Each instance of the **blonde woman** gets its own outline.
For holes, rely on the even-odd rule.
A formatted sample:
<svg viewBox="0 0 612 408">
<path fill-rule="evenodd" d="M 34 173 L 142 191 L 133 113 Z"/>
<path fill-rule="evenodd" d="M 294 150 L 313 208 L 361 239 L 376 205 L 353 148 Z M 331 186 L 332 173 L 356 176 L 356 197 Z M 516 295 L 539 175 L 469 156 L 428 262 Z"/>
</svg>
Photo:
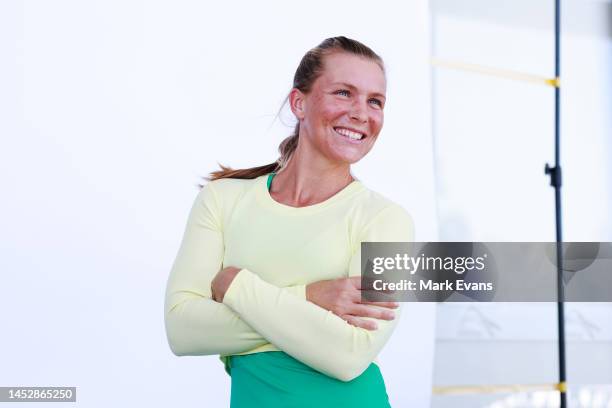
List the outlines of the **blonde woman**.
<svg viewBox="0 0 612 408">
<path fill-rule="evenodd" d="M 165 306 L 166 330 L 171 349 L 177 355 L 220 355 L 231 378 L 231 407 L 389 407 L 385 384 L 375 358 L 391 335 L 399 316 L 399 304 L 362 302 L 360 292 L 360 243 L 368 241 L 413 241 L 413 224 L 411 218 L 401 207 L 367 188 L 352 176 L 350 166 L 362 158 L 371 150 L 383 126 L 386 86 L 384 66 L 381 58 L 365 45 L 345 37 L 333 37 L 307 52 L 298 66 L 288 99 L 297 123 L 294 134 L 281 142 L 279 161 L 252 169 L 234 170 L 225 167 L 213 173 L 198 195 L 191 211 L 181 246 L 168 281 Z"/>
</svg>

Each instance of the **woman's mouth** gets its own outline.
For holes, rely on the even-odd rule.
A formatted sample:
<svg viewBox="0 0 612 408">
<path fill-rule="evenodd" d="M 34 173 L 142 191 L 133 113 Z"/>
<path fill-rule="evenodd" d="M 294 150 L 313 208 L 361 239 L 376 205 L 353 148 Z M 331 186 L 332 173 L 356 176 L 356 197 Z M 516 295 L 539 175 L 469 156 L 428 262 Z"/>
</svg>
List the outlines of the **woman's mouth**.
<svg viewBox="0 0 612 408">
<path fill-rule="evenodd" d="M 354 143 L 360 143 L 366 137 L 365 134 L 341 127 L 333 127 L 334 131 L 341 136 L 345 138 Z"/>
</svg>

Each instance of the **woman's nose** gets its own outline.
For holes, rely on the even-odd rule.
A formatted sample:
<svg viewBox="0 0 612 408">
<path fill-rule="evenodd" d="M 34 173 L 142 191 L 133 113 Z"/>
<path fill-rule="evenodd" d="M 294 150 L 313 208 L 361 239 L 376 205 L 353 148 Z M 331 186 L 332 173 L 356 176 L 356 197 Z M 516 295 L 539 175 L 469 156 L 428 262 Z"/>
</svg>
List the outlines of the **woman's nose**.
<svg viewBox="0 0 612 408">
<path fill-rule="evenodd" d="M 357 100 L 353 103 L 350 114 L 351 118 L 356 120 L 360 122 L 367 122 L 368 118 L 367 115 L 367 107 L 366 105 L 363 101 Z"/>
</svg>

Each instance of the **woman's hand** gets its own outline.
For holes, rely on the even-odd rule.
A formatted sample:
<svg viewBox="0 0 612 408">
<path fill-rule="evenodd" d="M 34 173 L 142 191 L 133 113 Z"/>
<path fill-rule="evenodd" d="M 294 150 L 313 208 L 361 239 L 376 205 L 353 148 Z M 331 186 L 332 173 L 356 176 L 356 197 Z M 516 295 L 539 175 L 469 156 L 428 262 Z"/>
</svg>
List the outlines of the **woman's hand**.
<svg viewBox="0 0 612 408">
<path fill-rule="evenodd" d="M 393 320 L 395 316 L 394 312 L 386 309 L 396 309 L 399 305 L 395 302 L 361 302 L 361 276 L 319 281 L 306 285 L 306 299 L 311 302 L 323 308 L 332 312 L 354 326 L 370 330 L 377 330 L 377 323 L 362 318 L 367 317 L 384 320 Z M 242 269 L 230 266 L 219 271 L 211 283 L 212 299 L 222 304 L 225 293 L 235 277 Z"/>
<path fill-rule="evenodd" d="M 349 323 L 355 326 L 370 330 L 377 330 L 377 323 L 362 318 L 368 317 L 385 320 L 393 320 L 395 316 L 394 311 L 385 309 L 395 309 L 400 305 L 395 302 L 361 302 L 361 277 L 356 277 L 344 278 L 320 281 L 307 285 L 306 290 L 306 294 L 307 300 L 312 302 L 325 309 L 331 311 Z"/>
<path fill-rule="evenodd" d="M 225 294 L 227 290 L 231 284 L 236 275 L 240 272 L 241 268 L 231 267 L 231 266 L 223 269 L 218 272 L 215 277 L 211 283 L 211 287 L 212 297 L 216 302 L 222 303 Z"/>
</svg>

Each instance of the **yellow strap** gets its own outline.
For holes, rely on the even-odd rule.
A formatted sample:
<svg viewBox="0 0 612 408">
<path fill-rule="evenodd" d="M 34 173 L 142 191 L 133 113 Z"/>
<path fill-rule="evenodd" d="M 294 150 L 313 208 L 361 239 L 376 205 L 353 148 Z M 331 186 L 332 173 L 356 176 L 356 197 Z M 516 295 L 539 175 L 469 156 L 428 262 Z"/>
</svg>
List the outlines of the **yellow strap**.
<svg viewBox="0 0 612 408">
<path fill-rule="evenodd" d="M 469 394 L 503 393 L 513 393 L 531 391 L 538 391 L 545 390 L 565 392 L 567 391 L 567 385 L 564 381 L 560 383 L 546 384 L 519 384 L 497 385 L 475 385 L 453 386 L 441 386 L 433 387 L 432 391 L 434 395 L 446 395 Z"/>
<path fill-rule="evenodd" d="M 561 382 L 557 384 L 557 389 L 561 392 L 567 392 L 567 383 L 565 382 Z"/>
<path fill-rule="evenodd" d="M 471 64 L 456 62 L 441 60 L 433 57 L 431 60 L 432 65 L 439 67 L 462 70 L 510 79 L 542 84 L 554 87 L 560 87 L 560 80 L 558 77 L 552 78 L 548 78 L 524 73 L 513 71 Z"/>
</svg>

